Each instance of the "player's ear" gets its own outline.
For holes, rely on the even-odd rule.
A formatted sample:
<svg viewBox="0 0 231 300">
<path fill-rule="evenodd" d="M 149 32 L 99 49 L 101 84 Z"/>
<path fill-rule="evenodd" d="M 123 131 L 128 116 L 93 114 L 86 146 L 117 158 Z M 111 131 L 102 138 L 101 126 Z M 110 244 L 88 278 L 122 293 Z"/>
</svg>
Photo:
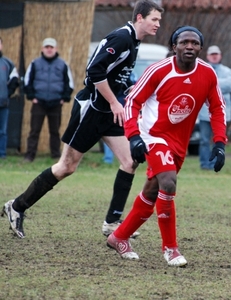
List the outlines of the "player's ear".
<svg viewBox="0 0 231 300">
<path fill-rule="evenodd" d="M 173 52 L 176 53 L 176 44 L 173 44 L 172 47 Z"/>
</svg>

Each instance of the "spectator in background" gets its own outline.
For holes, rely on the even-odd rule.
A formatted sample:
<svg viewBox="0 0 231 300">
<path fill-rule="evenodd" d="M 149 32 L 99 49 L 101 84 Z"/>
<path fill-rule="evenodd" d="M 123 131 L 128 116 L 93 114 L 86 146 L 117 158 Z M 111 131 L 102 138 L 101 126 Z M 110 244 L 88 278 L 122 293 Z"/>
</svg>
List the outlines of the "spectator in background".
<svg viewBox="0 0 231 300">
<path fill-rule="evenodd" d="M 104 154 L 103 159 L 104 163 L 108 164 L 112 164 L 114 160 L 114 154 L 112 150 L 108 147 L 106 143 L 103 142 Z"/>
<path fill-rule="evenodd" d="M 6 158 L 7 146 L 7 130 L 9 111 L 9 106 L 10 96 L 14 94 L 15 91 L 19 84 L 18 80 L 19 76 L 15 66 L 11 60 L 3 55 L 2 50 L 3 46 L 3 42 L 0 36 L 0 159 Z"/>
<path fill-rule="evenodd" d="M 25 156 L 25 160 L 29 162 L 33 161 L 36 155 L 39 138 L 45 116 L 47 116 L 48 120 L 50 139 L 50 143 L 51 157 L 56 159 L 60 157 L 60 147 L 61 143 L 59 131 L 61 123 L 61 115 L 62 107 L 64 102 L 69 102 L 71 98 L 71 94 L 74 88 L 72 76 L 70 69 L 63 59 L 60 58 L 57 49 L 57 41 L 53 38 L 47 38 L 43 40 L 41 56 L 32 61 L 28 67 L 25 76 L 25 90 L 28 100 L 32 100 L 31 117 L 30 125 L 31 127 L 27 143 L 27 150 Z"/>
<path fill-rule="evenodd" d="M 215 71 L 218 78 L 218 82 L 226 104 L 226 114 L 227 130 L 229 126 L 231 119 L 231 69 L 221 63 L 222 55 L 221 51 L 219 47 L 214 45 L 207 48 L 207 61 L 212 67 Z M 200 164 L 201 169 L 206 170 L 213 170 L 214 166 L 215 160 L 209 162 L 209 158 L 211 154 L 212 144 L 212 130 L 211 126 L 209 113 L 207 104 L 204 104 L 201 109 L 199 113 L 199 125 L 201 138 L 200 136 L 199 156 Z"/>
</svg>

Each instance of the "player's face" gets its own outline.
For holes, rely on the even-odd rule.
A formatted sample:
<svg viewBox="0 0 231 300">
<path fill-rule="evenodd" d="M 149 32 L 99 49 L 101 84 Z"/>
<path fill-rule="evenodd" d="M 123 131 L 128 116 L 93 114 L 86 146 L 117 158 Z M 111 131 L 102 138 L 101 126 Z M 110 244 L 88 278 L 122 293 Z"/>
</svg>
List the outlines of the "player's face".
<svg viewBox="0 0 231 300">
<path fill-rule="evenodd" d="M 138 33 L 138 37 L 141 41 L 145 36 L 150 35 L 156 35 L 157 31 L 160 26 L 161 14 L 160 12 L 156 10 L 152 10 L 149 15 L 144 18 L 139 14 L 137 17 L 137 22 L 139 25 Z"/>
<path fill-rule="evenodd" d="M 176 54 L 177 58 L 177 61 L 181 62 L 181 64 L 190 64 L 195 63 L 195 60 L 198 56 L 201 50 L 201 45 L 200 38 L 198 34 L 192 31 L 187 31 L 183 32 L 178 36 L 176 45 L 173 46 L 173 49 Z"/>
</svg>

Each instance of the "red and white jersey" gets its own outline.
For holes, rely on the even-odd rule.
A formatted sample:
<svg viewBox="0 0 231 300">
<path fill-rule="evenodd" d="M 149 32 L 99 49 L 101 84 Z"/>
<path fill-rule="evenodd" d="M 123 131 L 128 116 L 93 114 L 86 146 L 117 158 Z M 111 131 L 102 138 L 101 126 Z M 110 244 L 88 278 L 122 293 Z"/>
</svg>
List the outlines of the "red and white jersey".
<svg viewBox="0 0 231 300">
<path fill-rule="evenodd" d="M 177 68 L 174 55 L 148 67 L 126 99 L 125 110 L 125 125 L 124 123 L 125 134 L 128 138 L 139 133 L 146 144 L 160 143 L 168 145 L 174 153 L 180 156 L 185 156 L 192 131 L 194 127 L 197 116 L 204 102 L 208 104 L 211 117 L 211 124 L 214 135 L 213 141 L 227 143 L 226 132 L 225 104 L 218 84 L 217 77 L 211 66 L 199 58 L 196 59 L 195 68 L 190 72 L 184 73 Z M 143 115 L 139 118 L 141 109 Z"/>
</svg>

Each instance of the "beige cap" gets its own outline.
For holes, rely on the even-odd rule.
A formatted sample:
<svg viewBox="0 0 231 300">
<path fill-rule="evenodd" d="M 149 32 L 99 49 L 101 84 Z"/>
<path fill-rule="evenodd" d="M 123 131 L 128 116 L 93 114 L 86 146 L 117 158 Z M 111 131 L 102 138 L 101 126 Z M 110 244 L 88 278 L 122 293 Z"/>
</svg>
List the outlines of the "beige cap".
<svg viewBox="0 0 231 300">
<path fill-rule="evenodd" d="M 221 54 L 221 51 L 219 47 L 215 45 L 211 46 L 210 46 L 207 51 L 207 54 Z"/>
<path fill-rule="evenodd" d="M 57 45 L 57 43 L 55 39 L 53 38 L 45 38 L 43 41 L 42 46 L 44 47 L 49 46 L 56 47 Z"/>
</svg>

